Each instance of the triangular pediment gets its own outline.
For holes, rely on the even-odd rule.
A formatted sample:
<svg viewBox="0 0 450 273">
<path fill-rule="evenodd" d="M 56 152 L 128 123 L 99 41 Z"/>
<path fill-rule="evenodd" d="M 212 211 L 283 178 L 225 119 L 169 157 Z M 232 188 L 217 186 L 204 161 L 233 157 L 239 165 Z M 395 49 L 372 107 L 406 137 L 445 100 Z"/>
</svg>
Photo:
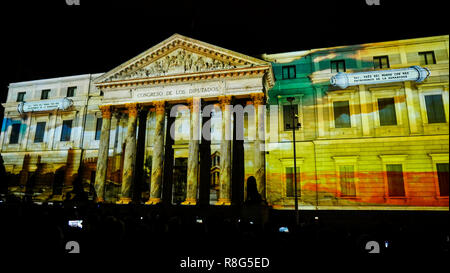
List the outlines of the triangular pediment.
<svg viewBox="0 0 450 273">
<path fill-rule="evenodd" d="M 169 38 L 132 59 L 104 74 L 95 80 L 96 84 L 137 79 L 141 79 L 165 76 L 226 70 L 269 65 L 268 62 L 209 44 L 177 34 L 174 34 Z"/>
</svg>

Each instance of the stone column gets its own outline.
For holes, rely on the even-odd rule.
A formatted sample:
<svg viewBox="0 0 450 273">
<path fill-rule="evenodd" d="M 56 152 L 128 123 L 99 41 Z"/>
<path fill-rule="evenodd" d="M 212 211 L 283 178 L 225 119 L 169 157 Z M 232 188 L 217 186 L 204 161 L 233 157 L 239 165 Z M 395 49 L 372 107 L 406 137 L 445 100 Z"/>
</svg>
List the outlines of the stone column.
<svg viewBox="0 0 450 273">
<path fill-rule="evenodd" d="M 220 105 L 222 112 L 222 131 L 221 146 L 220 169 L 220 186 L 219 199 L 216 205 L 231 205 L 231 198 L 230 194 L 231 186 L 231 138 L 232 140 L 231 130 L 232 126 L 231 121 L 231 96 L 219 96 Z"/>
<path fill-rule="evenodd" d="M 123 112 L 120 118 L 120 122 L 118 123 L 119 129 L 119 134 L 117 152 L 117 159 L 116 170 L 121 169 L 119 170 L 123 170 L 123 159 L 125 150 L 125 146 L 124 146 L 126 139 L 126 131 L 127 130 L 123 129 L 127 127 L 127 120 Z M 120 179 L 122 178 L 120 175 Z"/>
<path fill-rule="evenodd" d="M 117 204 L 127 204 L 131 202 L 131 186 L 133 182 L 135 170 L 136 146 L 136 130 L 138 109 L 137 103 L 131 103 L 125 105 L 128 110 L 128 122 L 127 129 L 126 144 L 124 156 L 124 168 L 122 178 L 121 196 Z"/>
<path fill-rule="evenodd" d="M 256 136 L 254 144 L 254 174 L 257 184 L 258 191 L 265 200 L 265 128 L 264 97 L 264 93 L 258 93 L 256 94 L 251 94 L 251 96 L 255 110 L 255 118 L 256 132 Z"/>
<path fill-rule="evenodd" d="M 113 160 L 114 164 L 113 165 L 113 171 L 116 171 L 120 169 L 120 165 L 122 149 L 122 134 L 121 129 L 122 117 L 122 113 L 120 112 L 114 112 L 114 117 L 116 121 L 115 135 L 114 139 Z"/>
<path fill-rule="evenodd" d="M 200 98 L 193 98 L 187 100 L 189 105 L 190 113 L 190 128 L 189 151 L 188 159 L 187 182 L 187 191 L 186 200 L 181 204 L 186 205 L 196 205 L 197 201 L 198 176 L 199 164 L 199 143 L 200 135 L 199 130 L 200 102 Z"/>
<path fill-rule="evenodd" d="M 161 190 L 163 175 L 164 149 L 164 132 L 165 110 L 165 101 L 158 101 L 153 103 L 155 107 L 156 116 L 155 117 L 155 125 L 154 140 L 152 156 L 152 171 L 151 178 L 150 195 L 150 199 L 145 203 L 149 205 L 161 203 Z"/>
<path fill-rule="evenodd" d="M 102 124 L 100 140 L 98 151 L 97 165 L 96 172 L 95 181 L 95 185 L 94 185 L 97 197 L 96 202 L 105 202 L 105 186 L 107 170 L 108 162 L 108 157 L 110 137 L 111 117 L 111 106 L 107 105 L 104 106 L 99 106 L 102 113 Z"/>
</svg>

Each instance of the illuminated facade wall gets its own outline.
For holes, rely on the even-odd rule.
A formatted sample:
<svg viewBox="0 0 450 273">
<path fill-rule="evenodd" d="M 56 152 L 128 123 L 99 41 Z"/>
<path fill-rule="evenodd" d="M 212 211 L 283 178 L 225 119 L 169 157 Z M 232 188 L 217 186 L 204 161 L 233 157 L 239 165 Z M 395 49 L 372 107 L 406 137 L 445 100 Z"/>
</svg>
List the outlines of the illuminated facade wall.
<svg viewBox="0 0 450 273">
<path fill-rule="evenodd" d="M 267 91 L 265 159 L 266 199 L 276 209 L 292 209 L 294 204 L 293 177 L 294 162 L 291 123 L 287 121 L 290 113 L 288 97 L 296 97 L 294 102 L 301 126 L 296 132 L 297 163 L 301 209 L 419 209 L 448 210 L 448 180 L 446 191 L 443 177 L 448 177 L 448 141 L 449 101 L 448 36 L 426 38 L 311 50 L 298 52 L 263 55 L 264 60 L 271 62 L 276 81 L 274 87 Z M 10 181 L 9 190 L 15 193 L 24 193 L 28 186 L 38 193 L 37 200 L 62 197 L 59 192 L 64 193 L 72 189 L 76 174 L 80 171 L 85 191 L 93 191 L 89 185 L 95 176 L 100 138 L 99 131 L 102 114 L 99 107 L 104 96 L 92 81 L 103 74 L 95 74 L 10 84 L 7 101 L 3 105 L 5 112 L 0 139 L 0 150 Z M 404 68 L 419 65 L 431 69 L 431 76 L 423 83 L 405 82 L 392 84 L 362 85 L 341 90 L 330 86 L 329 78 L 337 72 L 356 72 L 385 69 Z M 112 114 L 106 183 L 107 200 L 116 201 L 122 180 L 124 144 L 127 132 L 128 113 Z M 47 98 L 63 98 L 70 95 L 75 105 L 66 111 L 52 111 L 29 113 L 21 117 L 17 111 L 19 93 L 25 92 L 24 101 L 43 101 L 43 90 L 50 90 Z M 176 119 L 175 126 L 177 138 L 174 144 L 174 169 L 182 170 L 188 156 L 189 112 L 187 108 L 187 113 Z M 255 174 L 255 142 L 248 137 L 257 130 L 249 117 L 244 120 L 245 130 L 244 153 L 245 179 Z M 147 118 L 144 173 L 150 180 L 156 114 L 153 110 Z M 220 135 L 221 108 L 212 117 L 213 134 Z M 212 139 L 211 153 L 220 155 L 221 141 Z M 70 140 L 64 139 L 64 133 L 65 121 L 71 121 Z M 44 122 L 45 129 L 41 139 L 38 127 Z M 181 196 L 186 190 L 179 189 Z M 28 180 L 34 181 L 30 187 Z"/>
<path fill-rule="evenodd" d="M 326 209 L 338 207 L 351 209 L 418 208 L 439 208 L 448 209 L 448 180 L 445 188 L 444 178 L 448 179 L 448 139 L 449 128 L 448 89 L 449 78 L 448 61 L 448 36 L 435 37 L 312 50 L 299 52 L 265 55 L 264 59 L 272 62 L 277 85 L 270 91 L 270 104 L 280 106 L 278 134 L 270 137 L 266 159 L 268 191 L 268 199 L 277 207 L 293 206 L 292 189 L 290 185 L 293 164 L 292 131 L 283 129 L 283 106 L 289 104 L 286 98 L 293 95 L 296 99 L 301 127 L 296 133 L 297 145 L 297 163 L 300 171 L 301 191 L 301 205 Z M 419 65 L 431 69 L 431 76 L 423 83 L 407 82 L 373 85 L 362 85 L 340 90 L 329 85 L 329 78 L 338 72 L 357 72 L 386 69 L 406 68 L 414 65 Z"/>
<path fill-rule="evenodd" d="M 10 84 L 6 102 L 2 104 L 4 108 L 4 117 L 0 139 L 0 150 L 5 168 L 8 174 L 9 190 L 15 193 L 24 193 L 28 187 L 41 194 L 43 201 L 54 192 L 61 192 L 70 190 L 83 158 L 89 163 L 88 155 L 98 148 L 98 140 L 95 141 L 95 119 L 99 114 L 98 105 L 100 93 L 92 84 L 92 78 L 98 77 L 100 73 L 95 75 L 84 75 L 17 83 Z M 18 113 L 17 106 L 20 100 L 27 101 L 41 101 L 49 99 L 66 98 L 72 99 L 75 105 L 66 111 L 49 111 L 30 113 L 26 113 L 22 116 Z M 14 138 L 15 124 L 20 129 Z M 64 139 L 63 130 L 69 135 L 69 139 Z M 43 126 L 43 132 L 39 127 Z"/>
</svg>

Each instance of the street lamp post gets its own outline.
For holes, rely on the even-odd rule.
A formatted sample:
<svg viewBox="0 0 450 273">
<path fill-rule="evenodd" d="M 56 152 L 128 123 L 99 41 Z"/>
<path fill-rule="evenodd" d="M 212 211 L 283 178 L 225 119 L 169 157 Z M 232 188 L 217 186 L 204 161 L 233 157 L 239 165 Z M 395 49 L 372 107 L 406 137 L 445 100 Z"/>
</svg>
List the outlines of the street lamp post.
<svg viewBox="0 0 450 273">
<path fill-rule="evenodd" d="M 290 102 L 292 117 L 292 122 L 293 138 L 293 142 L 294 162 L 294 187 L 295 207 L 295 212 L 296 224 L 298 227 L 299 223 L 299 213 L 298 202 L 297 183 L 297 176 L 296 169 L 297 171 L 296 164 L 296 135 L 295 131 L 297 127 L 297 125 L 295 119 L 296 116 L 294 110 L 292 102 L 296 99 L 293 97 L 289 97 L 286 99 Z"/>
</svg>

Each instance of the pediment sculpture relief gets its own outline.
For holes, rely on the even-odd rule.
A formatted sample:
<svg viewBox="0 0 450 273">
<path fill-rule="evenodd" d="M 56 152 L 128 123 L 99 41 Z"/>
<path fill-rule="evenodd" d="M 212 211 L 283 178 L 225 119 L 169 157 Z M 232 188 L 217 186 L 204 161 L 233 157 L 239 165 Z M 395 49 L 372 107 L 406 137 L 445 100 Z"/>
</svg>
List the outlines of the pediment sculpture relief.
<svg viewBox="0 0 450 273">
<path fill-rule="evenodd" d="M 183 49 L 179 49 L 145 67 L 135 71 L 127 75 L 121 75 L 117 74 L 110 78 L 110 81 L 119 80 L 124 80 L 160 76 L 178 74 L 200 72 L 235 68 L 237 67 L 229 63 L 225 63 L 219 60 L 189 52 Z"/>
</svg>

